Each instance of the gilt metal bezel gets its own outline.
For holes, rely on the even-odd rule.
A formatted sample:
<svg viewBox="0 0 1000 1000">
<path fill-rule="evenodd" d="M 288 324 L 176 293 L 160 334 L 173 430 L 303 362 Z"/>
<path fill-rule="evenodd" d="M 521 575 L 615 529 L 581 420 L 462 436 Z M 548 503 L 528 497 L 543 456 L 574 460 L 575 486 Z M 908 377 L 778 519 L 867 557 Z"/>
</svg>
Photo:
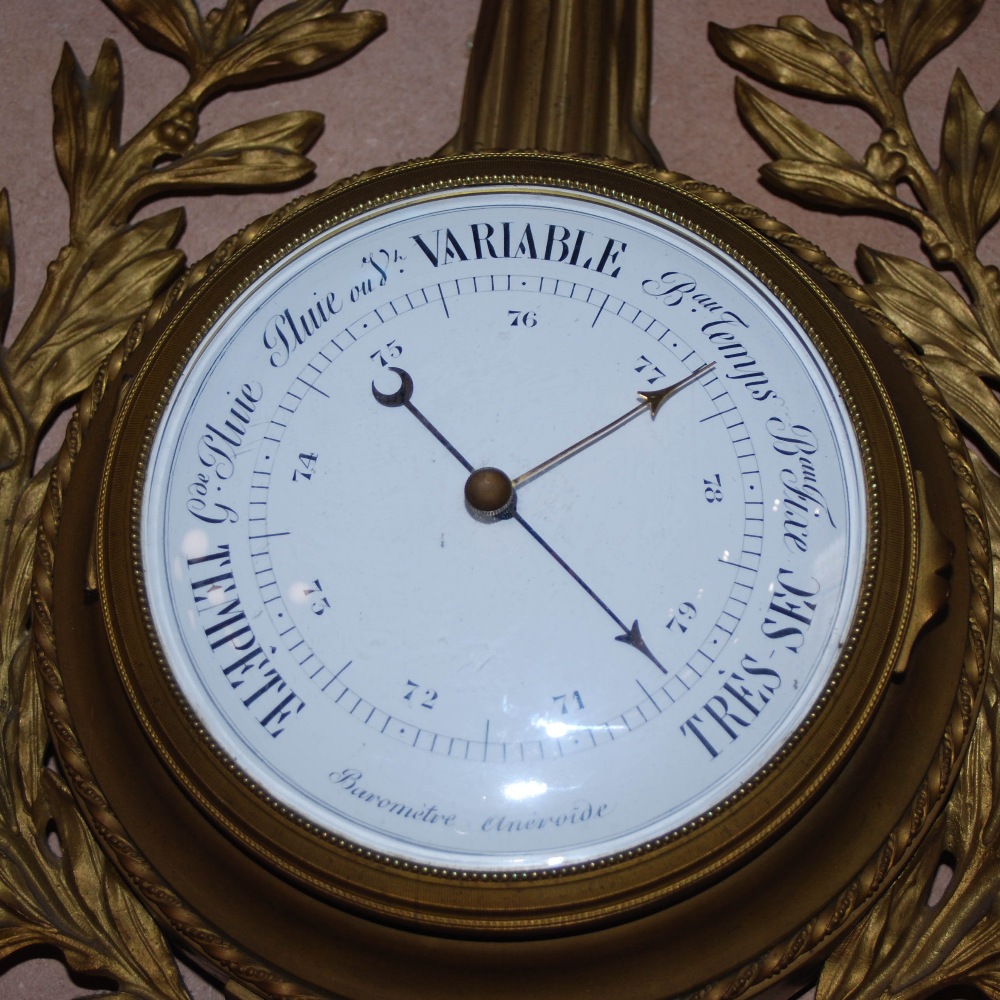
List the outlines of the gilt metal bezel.
<svg viewBox="0 0 1000 1000">
<path fill-rule="evenodd" d="M 91 722 L 77 722 L 79 741 L 111 803 L 131 817 L 123 820 L 141 855 L 211 921 L 226 924 L 247 946 L 334 991 L 339 981 L 303 941 L 283 958 L 273 938 L 253 933 L 212 888 L 198 891 L 188 861 L 191 847 L 174 837 L 153 838 L 135 815 L 159 795 L 169 796 L 181 813 L 165 824 L 175 831 L 188 820 L 201 833 L 219 870 L 257 871 L 251 888 L 289 914 L 321 914 L 328 927 L 365 918 L 367 942 L 393 938 L 393 925 L 432 934 L 469 960 L 468 939 L 542 937 L 568 945 L 581 930 L 621 935 L 655 962 L 649 944 L 664 928 L 694 925 L 679 948 L 697 948 L 699 920 L 720 901 L 752 903 L 776 871 L 801 866 L 802 837 L 844 810 L 862 786 L 888 793 L 874 832 L 849 846 L 838 842 L 852 831 L 852 812 L 821 837 L 816 860 L 831 870 L 813 886 L 798 885 L 777 914 L 766 899 L 733 953 L 748 962 L 765 942 L 792 935 L 856 877 L 867 849 L 890 838 L 893 826 L 918 791 L 919 781 L 892 788 L 899 755 L 905 753 L 908 773 L 922 775 L 932 764 L 962 698 L 962 654 L 949 658 L 955 667 L 922 685 L 918 717 L 936 721 L 909 735 L 906 746 L 892 747 L 893 713 L 910 698 L 890 682 L 895 671 L 919 669 L 921 646 L 907 664 L 911 618 L 919 601 L 920 498 L 910 456 L 926 477 L 952 475 L 941 441 L 924 442 L 889 396 L 908 392 L 907 406 L 923 401 L 875 332 L 855 333 L 867 323 L 824 277 L 813 274 L 756 230 L 662 176 L 572 157 L 508 154 L 463 156 L 376 171 L 291 206 L 210 268 L 147 333 L 104 403 L 103 432 L 80 463 L 80 497 L 71 525 L 96 506 L 100 606 L 68 611 L 64 631 L 80 623 L 82 639 L 66 639 L 60 659 L 70 706 L 93 704 L 83 663 L 98 649 L 102 681 L 123 687 L 112 698 L 116 732 L 112 737 Z M 267 801 L 202 739 L 160 668 L 134 564 L 120 555 L 134 550 L 137 500 L 148 427 L 196 340 L 229 300 L 284 253 L 322 227 L 340 224 L 359 211 L 377 210 L 401 196 L 433 197 L 458 185 L 553 184 L 581 193 L 613 194 L 636 206 L 670 215 L 719 244 L 778 293 L 816 336 L 859 428 L 869 488 L 870 541 L 869 568 L 853 645 L 824 708 L 745 789 L 681 834 L 596 865 L 546 878 L 530 872 L 502 879 L 408 867 L 322 835 Z M 953 620 L 945 640 L 951 647 L 967 644 L 969 571 L 960 553 L 952 590 Z M 160 773 L 131 777 L 113 773 L 112 760 L 125 747 L 152 743 Z M 676 982 L 701 983 L 715 958 L 691 954 Z M 958 508 L 944 512 L 946 536 L 965 531 Z M 73 562 L 88 558 L 78 542 L 66 542 Z M 819 940 L 802 953 L 806 958 L 822 946 Z M 280 948 L 292 947 L 284 931 Z"/>
</svg>

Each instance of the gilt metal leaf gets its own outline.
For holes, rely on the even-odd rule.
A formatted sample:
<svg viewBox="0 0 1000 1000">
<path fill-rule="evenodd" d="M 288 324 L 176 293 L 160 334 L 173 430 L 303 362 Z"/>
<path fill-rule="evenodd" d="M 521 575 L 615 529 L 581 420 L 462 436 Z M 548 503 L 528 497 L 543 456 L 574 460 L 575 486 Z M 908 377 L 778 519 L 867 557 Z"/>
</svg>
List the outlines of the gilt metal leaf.
<svg viewBox="0 0 1000 1000">
<path fill-rule="evenodd" d="M 933 354 L 925 358 L 926 363 L 943 394 L 963 425 L 989 453 L 994 462 L 1000 461 L 1000 410 L 997 406 L 995 394 L 966 362 L 946 355 Z"/>
<path fill-rule="evenodd" d="M 179 60 L 192 70 L 198 65 L 202 54 L 202 21 L 194 0 L 103 0 L 107 4 L 143 44 Z"/>
<path fill-rule="evenodd" d="M 984 0 L 897 0 L 884 5 L 885 19 L 885 34 L 892 68 L 902 91 L 927 61 L 954 41 L 971 23 L 981 10 Z"/>
<path fill-rule="evenodd" d="M 804 18 L 786 17 L 779 20 L 776 28 L 754 25 L 736 29 L 727 29 L 715 24 L 710 25 L 710 39 L 719 53 L 745 70 L 776 86 L 810 95 L 867 106 L 875 96 L 875 90 L 866 68 L 854 49 L 837 35 L 817 28 Z"/>
<path fill-rule="evenodd" d="M 88 78 L 83 72 L 70 47 L 64 45 L 62 61 L 53 85 L 54 126 L 53 131 L 55 149 L 59 171 L 70 197 L 71 214 L 75 217 L 82 202 L 94 188 L 99 175 L 108 169 L 117 154 L 120 135 L 122 104 L 120 55 L 114 43 L 107 39 L 101 49 L 93 74 Z"/>
<path fill-rule="evenodd" d="M 970 246 L 974 246 L 1000 214 L 1000 104 L 987 113 L 980 107 L 963 74 L 959 70 L 953 80 L 942 129 L 940 179 L 945 194 L 952 206 L 956 216 L 964 225 L 964 235 Z"/>
<path fill-rule="evenodd" d="M 68 959 L 77 971 L 101 975 L 111 975 L 129 995 L 157 1000 L 183 1000 L 188 996 L 175 965 L 161 966 L 155 961 L 163 952 L 162 936 L 150 915 L 112 867 L 84 823 L 79 810 L 62 780 L 46 770 L 43 781 L 45 804 L 59 835 L 63 853 L 58 861 L 63 880 L 74 891 L 62 899 L 78 943 L 68 949 Z M 114 936 L 101 934 L 99 928 L 114 928 Z"/>
<path fill-rule="evenodd" d="M 943 824 L 938 823 L 927 836 L 927 850 L 919 855 L 909 870 L 910 878 L 897 880 L 874 905 L 862 924 L 855 928 L 838 949 L 838 961 L 825 964 L 817 988 L 816 1000 L 887 1000 L 890 995 L 883 977 L 895 958 L 896 924 L 913 922 L 927 907 L 927 890 L 939 866 L 940 852 L 943 841 Z"/>
<path fill-rule="evenodd" d="M 340 14 L 341 3 L 333 3 L 328 0 L 295 0 L 266 16 L 246 35 L 220 55 L 210 72 L 207 88 L 210 92 L 219 87 L 252 83 L 257 84 L 273 79 L 293 77 L 332 66 L 348 58 L 385 28 L 385 18 L 381 13 L 365 10 Z"/>
<path fill-rule="evenodd" d="M 907 337 L 926 352 L 953 355 L 955 343 L 962 343 L 969 362 L 983 375 L 1000 375 L 1000 363 L 984 339 L 977 318 L 964 297 L 944 277 L 925 265 L 910 259 L 860 246 L 858 253 L 859 267 L 867 282 L 869 291 Z"/>
<path fill-rule="evenodd" d="M 978 716 L 967 756 L 943 818 L 939 820 L 904 877 L 895 882 L 822 969 L 817 1000 L 920 1000 L 942 989 L 964 987 L 987 988 L 996 977 L 996 956 L 1000 941 L 992 900 L 1000 868 L 996 837 L 997 812 L 995 795 L 1000 761 L 996 754 L 997 664 L 994 656 L 985 692 L 985 710 Z M 953 857 L 957 873 L 940 900 L 931 903 L 929 893 L 934 876 L 943 858 Z M 996 476 L 989 475 L 983 487 L 990 522 L 996 523 L 1000 510 Z M 977 462 L 979 473 L 988 471 Z"/>
<path fill-rule="evenodd" d="M 0 780 L 0 793 L 6 824 L 20 834 L 15 838 L 7 834 L 0 858 L 0 955 L 10 955 L 29 945 L 60 945 L 72 969 L 112 978 L 134 998 L 183 998 L 187 995 L 171 962 L 159 968 L 150 962 L 156 952 L 164 953 L 161 933 L 98 848 L 61 778 L 42 765 L 47 733 L 36 676 L 29 663 L 27 638 L 10 629 L 11 615 L 3 620 L 4 682 L 0 687 L 4 767 Z M 32 481 L 19 507 L 25 514 L 9 567 L 13 571 L 30 562 L 33 519 L 26 512 L 36 509 L 48 479 L 43 473 Z M 6 613 L 27 602 L 24 585 L 3 594 Z M 18 643 L 12 652 L 7 643 L 12 639 Z M 53 830 L 59 843 L 50 839 Z"/>
<path fill-rule="evenodd" d="M 51 410 L 81 391 L 92 380 L 99 363 L 149 305 L 153 293 L 182 265 L 183 253 L 172 247 L 183 224 L 183 210 L 175 209 L 118 231 L 98 246 L 91 256 L 90 266 L 60 302 L 59 321 L 46 339 L 27 343 L 16 341 L 10 359 L 18 364 L 16 378 L 25 398 L 24 407 L 38 425 Z M 26 390 L 32 385 L 36 388 L 32 395 Z"/>
<path fill-rule="evenodd" d="M 754 136 L 774 159 L 804 160 L 814 158 L 820 161 L 849 168 L 857 168 L 861 166 L 853 156 L 837 143 L 820 131 L 807 124 L 756 89 L 738 78 L 735 90 L 738 110 Z"/>
<path fill-rule="evenodd" d="M 235 39 L 246 31 L 255 12 L 260 0 L 227 0 L 224 8 L 217 8 L 215 13 L 206 26 L 211 33 L 213 40 L 213 49 L 217 50 L 228 43 L 229 39 Z"/>
<path fill-rule="evenodd" d="M 277 186 L 292 183 L 306 177 L 314 167 L 312 161 L 301 155 L 301 151 L 310 147 L 322 130 L 322 116 L 304 112 L 281 114 L 258 120 L 218 134 L 193 147 L 189 152 L 151 175 L 143 189 L 143 196 L 173 188 Z"/>
<path fill-rule="evenodd" d="M 1000 459 L 1000 411 L 993 392 L 983 379 L 1000 380 L 1000 363 L 984 339 L 975 315 L 960 294 L 944 278 L 918 262 L 861 247 L 859 263 L 869 282 L 868 289 L 883 310 L 910 339 L 922 349 L 925 362 L 957 415 L 996 459 Z M 955 343 L 963 344 L 963 353 L 956 354 Z"/>
<path fill-rule="evenodd" d="M 780 159 L 761 167 L 761 175 L 776 189 L 800 198 L 849 210 L 868 210 L 896 212 L 896 203 L 860 164 L 852 168 L 815 160 L 790 160 Z"/>
<path fill-rule="evenodd" d="M 16 416 L 9 387 L 6 383 L 7 376 L 5 372 L 0 372 L 0 380 L 4 380 L 0 393 L 0 473 L 5 472 L 15 466 L 20 455 L 21 435 L 18 429 Z"/>
</svg>

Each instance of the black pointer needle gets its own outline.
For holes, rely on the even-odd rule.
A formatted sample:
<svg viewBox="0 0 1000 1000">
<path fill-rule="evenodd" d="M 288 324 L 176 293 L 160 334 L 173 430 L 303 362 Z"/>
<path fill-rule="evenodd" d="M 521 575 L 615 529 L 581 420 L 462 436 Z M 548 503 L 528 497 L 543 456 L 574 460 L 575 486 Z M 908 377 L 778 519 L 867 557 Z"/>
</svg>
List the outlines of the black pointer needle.
<svg viewBox="0 0 1000 1000">
<path fill-rule="evenodd" d="M 615 636 L 616 641 L 626 643 L 645 655 L 662 673 L 667 674 L 667 670 L 648 647 L 640 632 L 638 620 L 634 620 L 631 627 L 627 626 L 614 612 L 536 531 L 520 514 L 514 513 L 513 517 L 554 559 L 622 630 L 622 634 Z"/>
<path fill-rule="evenodd" d="M 400 377 L 401 385 L 394 393 L 382 393 L 372 382 L 372 393 L 377 402 L 386 407 L 405 407 L 449 452 L 470 474 L 466 487 L 466 501 L 471 514 L 479 520 L 490 521 L 514 518 L 533 538 L 622 630 L 622 634 L 615 637 L 617 641 L 626 643 L 645 655 L 664 674 L 669 673 L 647 646 L 641 634 L 637 619 L 629 628 L 623 621 L 515 509 L 516 495 L 510 479 L 499 470 L 488 468 L 474 471 L 472 466 L 448 440 L 419 410 L 412 402 L 414 384 L 411 376 L 399 367 L 388 368 Z M 488 496 L 485 505 L 481 495 L 485 492 Z M 503 502 L 496 503 L 498 490 Z"/>
<path fill-rule="evenodd" d="M 412 378 L 404 369 L 389 366 L 388 370 L 399 375 L 401 382 L 400 388 L 392 393 L 381 393 L 372 381 L 372 393 L 375 399 L 382 405 L 388 407 L 396 407 L 403 406 L 416 417 L 419 422 L 445 447 L 468 472 L 473 473 L 473 467 L 441 433 L 424 416 L 411 401 L 414 385 Z"/>
</svg>

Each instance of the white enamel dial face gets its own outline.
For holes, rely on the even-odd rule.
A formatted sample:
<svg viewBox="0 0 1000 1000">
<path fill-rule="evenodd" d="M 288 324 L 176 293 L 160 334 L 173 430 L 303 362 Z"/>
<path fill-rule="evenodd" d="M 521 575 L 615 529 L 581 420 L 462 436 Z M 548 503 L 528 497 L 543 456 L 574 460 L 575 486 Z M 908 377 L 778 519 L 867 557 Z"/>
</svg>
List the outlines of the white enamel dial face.
<svg viewBox="0 0 1000 1000">
<path fill-rule="evenodd" d="M 861 452 L 839 389 L 800 325 L 767 288 L 705 241 L 659 218 L 605 200 L 545 190 L 498 189 L 409 200 L 318 238 L 272 268 L 234 303 L 198 347 L 173 392 L 152 443 L 141 518 L 141 549 L 147 598 L 166 661 L 184 697 L 214 742 L 260 789 L 314 825 L 384 855 L 441 868 L 500 872 L 586 863 L 653 841 L 696 819 L 750 781 L 798 729 L 829 685 L 854 616 L 863 573 L 867 526 Z M 464 492 L 471 474 L 488 466 L 516 484 L 514 510 L 491 521 L 469 507 Z M 639 413 L 588 446 L 526 480 L 524 474 L 638 407 Z M 641 396 L 680 384 L 653 417 Z"/>
</svg>

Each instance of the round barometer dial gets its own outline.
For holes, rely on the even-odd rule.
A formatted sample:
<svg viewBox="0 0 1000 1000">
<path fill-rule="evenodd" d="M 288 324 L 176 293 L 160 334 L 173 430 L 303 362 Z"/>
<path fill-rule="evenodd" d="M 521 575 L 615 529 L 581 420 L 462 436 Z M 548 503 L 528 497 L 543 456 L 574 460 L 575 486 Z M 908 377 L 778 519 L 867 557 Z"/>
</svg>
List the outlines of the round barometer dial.
<svg viewBox="0 0 1000 1000">
<path fill-rule="evenodd" d="M 750 228 L 650 173 L 537 153 L 423 161 L 360 178 L 297 205 L 233 247 L 174 300 L 127 360 L 79 459 L 77 510 L 98 509 L 92 544 L 64 532 L 62 565 L 88 565 L 100 599 L 62 617 L 88 653 L 62 662 L 68 701 L 91 719 L 98 687 L 113 726 L 79 734 L 98 781 L 140 854 L 213 923 L 337 993 L 359 988 L 312 969 L 313 934 L 381 952 L 404 930 L 433 935 L 457 963 L 469 939 L 561 939 L 560 949 L 612 925 L 650 959 L 651 920 L 681 949 L 704 956 L 705 916 L 724 902 L 746 916 L 738 953 L 747 958 L 807 920 L 878 851 L 934 757 L 961 668 L 921 675 L 911 654 L 919 628 L 942 605 L 941 552 L 921 485 L 948 465 L 921 398 L 878 338 L 847 323 L 844 300 Z M 761 889 L 779 868 L 803 865 L 805 841 L 824 875 L 776 916 Z M 948 500 L 935 520 L 960 537 L 958 503 Z M 282 912 L 282 931 L 262 931 L 254 911 Z M 143 779 L 124 776 L 115 762 L 128 756 Z M 859 808 L 880 818 L 856 836 Z M 960 566 L 951 600 L 968 600 Z M 948 636 L 964 642 L 961 611 Z"/>
<path fill-rule="evenodd" d="M 602 197 L 501 185 L 408 199 L 305 241 L 241 294 L 207 331 L 171 393 L 150 443 L 138 516 L 142 580 L 155 634 L 177 691 L 209 738 L 263 792 L 318 828 L 389 857 L 446 869 L 510 871 L 588 864 L 663 838 L 739 792 L 796 733 L 838 675 L 864 579 L 868 517 L 863 447 L 840 387 L 808 332 L 773 291 L 706 241 L 663 218 Z"/>
</svg>

